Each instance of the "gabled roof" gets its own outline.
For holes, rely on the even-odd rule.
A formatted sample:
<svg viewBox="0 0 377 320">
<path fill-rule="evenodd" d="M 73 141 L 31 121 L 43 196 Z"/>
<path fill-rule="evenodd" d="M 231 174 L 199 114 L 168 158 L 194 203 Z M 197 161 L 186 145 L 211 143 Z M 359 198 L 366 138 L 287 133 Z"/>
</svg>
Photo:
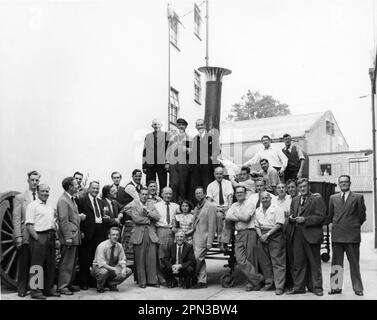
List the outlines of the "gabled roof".
<svg viewBox="0 0 377 320">
<path fill-rule="evenodd" d="M 264 135 L 268 135 L 272 139 L 281 138 L 285 133 L 289 133 L 293 137 L 303 137 L 306 131 L 309 131 L 315 124 L 318 120 L 331 111 L 324 112 L 320 112 L 307 114 L 301 114 L 282 116 L 260 119 L 229 122 L 224 121 L 221 124 L 220 132 L 221 136 L 221 143 L 231 143 L 260 141 L 260 138 Z"/>
</svg>

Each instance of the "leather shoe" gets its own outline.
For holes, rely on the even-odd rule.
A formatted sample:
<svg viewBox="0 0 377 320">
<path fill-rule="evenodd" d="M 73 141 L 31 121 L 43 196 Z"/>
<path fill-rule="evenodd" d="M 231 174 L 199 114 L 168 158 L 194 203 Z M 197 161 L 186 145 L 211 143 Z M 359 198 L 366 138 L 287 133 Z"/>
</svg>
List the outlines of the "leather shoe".
<svg viewBox="0 0 377 320">
<path fill-rule="evenodd" d="M 86 285 L 82 285 L 84 286 L 80 286 L 80 289 L 85 291 L 88 290 L 88 286 Z"/>
<path fill-rule="evenodd" d="M 65 295 L 73 295 L 73 292 L 67 289 L 68 288 L 64 288 L 60 290 L 59 289 L 60 294 Z"/>
<path fill-rule="evenodd" d="M 273 285 L 264 285 L 266 286 L 262 287 L 260 291 L 269 291 L 273 289 Z"/>
<path fill-rule="evenodd" d="M 100 293 L 104 293 L 105 291 L 105 289 L 103 288 L 97 288 L 97 292 Z"/>
<path fill-rule="evenodd" d="M 281 295 L 285 292 L 281 289 L 276 289 L 275 294 L 277 295 Z"/>
<path fill-rule="evenodd" d="M 355 291 L 355 294 L 358 296 L 363 296 L 363 292 L 361 291 Z"/>
<path fill-rule="evenodd" d="M 39 294 L 35 295 L 31 295 L 31 298 L 41 300 L 46 300 L 46 296 L 45 296 L 42 294 Z"/>
<path fill-rule="evenodd" d="M 192 288 L 196 289 L 207 288 L 207 284 L 205 283 L 198 283 Z"/>
<path fill-rule="evenodd" d="M 50 293 L 46 293 L 45 296 L 48 297 L 61 297 L 61 294 L 58 292 L 48 292 Z"/>
<path fill-rule="evenodd" d="M 147 284 L 147 286 L 152 287 L 158 288 L 161 286 L 158 284 Z"/>
<path fill-rule="evenodd" d="M 340 289 L 332 289 L 327 293 L 330 295 L 341 294 L 342 292 L 342 290 Z"/>
<path fill-rule="evenodd" d="M 145 287 L 146 289 L 146 285 L 144 283 L 143 285 L 139 285 L 139 287 L 144 289 Z"/>
<path fill-rule="evenodd" d="M 80 287 L 78 286 L 72 285 L 68 287 L 69 290 L 73 292 L 79 292 L 80 291 Z"/>
<path fill-rule="evenodd" d="M 120 290 L 116 287 L 118 286 L 111 286 L 110 285 L 109 290 L 113 292 L 117 292 Z"/>
<path fill-rule="evenodd" d="M 24 297 L 28 294 L 25 292 L 19 292 L 18 295 L 20 297 Z"/>
<path fill-rule="evenodd" d="M 256 286 L 254 286 L 251 284 L 247 284 L 245 290 L 246 291 L 248 292 L 253 291 L 257 291 L 261 290 L 261 289 L 260 285 Z"/>
<path fill-rule="evenodd" d="M 306 292 L 307 291 L 302 291 L 296 290 L 292 289 L 294 290 L 291 290 L 286 293 L 287 295 L 300 294 L 305 294 Z"/>
<path fill-rule="evenodd" d="M 323 291 L 314 291 L 313 293 L 317 296 L 323 296 Z"/>
</svg>

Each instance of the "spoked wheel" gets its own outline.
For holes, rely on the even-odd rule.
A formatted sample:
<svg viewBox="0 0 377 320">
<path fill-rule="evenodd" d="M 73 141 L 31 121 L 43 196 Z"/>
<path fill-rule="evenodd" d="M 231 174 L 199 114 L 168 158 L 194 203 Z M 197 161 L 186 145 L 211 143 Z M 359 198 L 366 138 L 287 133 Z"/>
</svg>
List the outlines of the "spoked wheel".
<svg viewBox="0 0 377 320">
<path fill-rule="evenodd" d="M 226 273 L 222 275 L 220 279 L 220 284 L 221 282 L 222 287 L 227 288 L 229 288 L 233 286 L 234 284 L 234 279 L 233 275 L 229 273 Z"/>
<path fill-rule="evenodd" d="M 0 227 L 1 233 L 0 254 L 1 264 L 0 273 L 2 282 L 8 287 L 12 289 L 15 289 L 17 285 L 18 274 L 17 265 L 17 249 L 14 243 L 13 238 L 13 224 L 12 220 L 13 204 L 13 199 L 15 195 L 19 194 L 19 192 L 12 191 L 0 194 Z"/>
</svg>

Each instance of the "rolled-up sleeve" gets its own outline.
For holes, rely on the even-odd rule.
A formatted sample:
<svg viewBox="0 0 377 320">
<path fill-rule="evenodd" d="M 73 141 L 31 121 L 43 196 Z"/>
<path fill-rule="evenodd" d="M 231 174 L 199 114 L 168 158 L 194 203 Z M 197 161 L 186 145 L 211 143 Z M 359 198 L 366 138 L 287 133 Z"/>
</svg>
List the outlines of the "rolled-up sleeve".
<svg viewBox="0 0 377 320">
<path fill-rule="evenodd" d="M 300 160 L 304 160 L 306 159 L 302 149 L 300 146 L 296 146 L 298 154 L 298 156 Z"/>
</svg>

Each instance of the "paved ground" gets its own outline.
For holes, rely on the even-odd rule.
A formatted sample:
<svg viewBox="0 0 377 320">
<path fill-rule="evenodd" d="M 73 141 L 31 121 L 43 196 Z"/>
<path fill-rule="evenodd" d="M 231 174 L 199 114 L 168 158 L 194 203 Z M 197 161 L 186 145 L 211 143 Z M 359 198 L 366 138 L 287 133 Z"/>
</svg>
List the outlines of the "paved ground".
<svg viewBox="0 0 377 320">
<path fill-rule="evenodd" d="M 322 268 L 324 279 L 324 286 L 325 294 L 322 298 L 309 293 L 292 296 L 284 295 L 277 297 L 273 292 L 245 292 L 242 282 L 242 277 L 235 277 L 240 280 L 236 282 L 235 287 L 226 289 L 221 287 L 219 279 L 222 274 L 228 269 L 223 268 L 225 261 L 213 260 L 208 262 L 208 282 L 209 286 L 207 289 L 187 290 L 180 288 L 169 289 L 165 287 L 141 289 L 133 282 L 132 276 L 119 287 L 119 292 L 106 292 L 102 294 L 98 294 L 94 289 L 87 291 L 81 291 L 70 297 L 66 296 L 53 299 L 66 300 L 143 300 L 147 299 L 166 300 L 170 299 L 191 300 L 235 300 L 250 299 L 255 300 L 278 299 L 288 299 L 301 300 L 305 299 L 326 300 L 350 299 L 354 300 L 377 299 L 377 249 L 373 249 L 374 243 L 373 233 L 365 233 L 361 235 L 363 240 L 361 248 L 361 270 L 365 289 L 363 297 L 359 297 L 354 294 L 351 286 L 349 272 L 348 263 L 345 264 L 345 271 L 343 295 L 328 296 L 327 292 L 329 288 L 330 263 L 323 263 Z M 0 298 L 4 300 L 22 299 L 18 297 L 16 293 L 3 290 Z M 28 297 L 23 299 L 31 299 L 29 295 Z"/>
</svg>

